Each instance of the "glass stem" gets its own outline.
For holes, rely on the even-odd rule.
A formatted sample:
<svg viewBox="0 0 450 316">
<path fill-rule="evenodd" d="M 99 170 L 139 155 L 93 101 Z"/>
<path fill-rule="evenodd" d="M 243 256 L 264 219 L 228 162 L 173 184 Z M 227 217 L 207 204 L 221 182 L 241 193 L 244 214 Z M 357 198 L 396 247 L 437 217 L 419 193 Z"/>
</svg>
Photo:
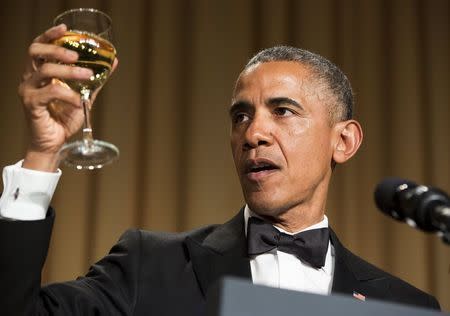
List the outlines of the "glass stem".
<svg viewBox="0 0 450 316">
<path fill-rule="evenodd" d="M 82 128 L 83 136 L 82 134 L 84 144 L 89 148 L 91 147 L 93 143 L 93 139 L 91 123 L 90 118 L 90 90 L 86 89 L 81 90 L 81 102 L 83 107 L 84 115 L 84 119 L 83 130 Z"/>
</svg>

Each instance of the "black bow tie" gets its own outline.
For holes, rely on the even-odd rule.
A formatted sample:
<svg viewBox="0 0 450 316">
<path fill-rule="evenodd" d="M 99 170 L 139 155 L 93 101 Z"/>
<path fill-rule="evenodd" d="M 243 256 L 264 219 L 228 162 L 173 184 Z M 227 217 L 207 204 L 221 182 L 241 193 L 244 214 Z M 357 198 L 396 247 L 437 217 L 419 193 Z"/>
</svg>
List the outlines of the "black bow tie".
<svg viewBox="0 0 450 316">
<path fill-rule="evenodd" d="M 328 249 L 329 237 L 329 232 L 328 228 L 324 228 L 308 230 L 294 235 L 289 235 L 279 231 L 269 223 L 255 217 L 250 217 L 248 221 L 247 235 L 248 251 L 248 255 L 256 255 L 261 254 L 276 248 L 280 251 L 292 254 L 296 256 L 301 260 L 308 263 L 315 268 L 320 268 L 324 266 L 326 254 Z"/>
</svg>

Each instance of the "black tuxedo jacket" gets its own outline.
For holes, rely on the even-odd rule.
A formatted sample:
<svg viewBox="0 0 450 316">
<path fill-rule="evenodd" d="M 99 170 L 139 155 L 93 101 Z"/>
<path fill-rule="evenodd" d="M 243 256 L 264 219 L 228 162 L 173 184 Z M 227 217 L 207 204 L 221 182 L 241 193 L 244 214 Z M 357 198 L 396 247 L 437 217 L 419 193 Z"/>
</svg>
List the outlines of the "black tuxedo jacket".
<svg viewBox="0 0 450 316">
<path fill-rule="evenodd" d="M 127 231 L 106 257 L 91 267 L 87 275 L 69 282 L 40 286 L 40 273 L 46 257 L 54 216 L 50 209 L 47 219 L 39 221 L 10 221 L 0 220 L 0 301 L 1 315 L 158 315 L 205 315 L 205 295 L 212 284 L 223 276 L 228 275 L 251 279 L 251 274 L 244 230 L 244 219 L 242 210 L 230 221 L 222 225 L 210 226 L 186 233 L 169 234 L 135 230 Z M 332 231 L 331 240 L 335 250 L 335 267 L 332 292 L 352 295 L 354 291 L 365 295 L 367 299 L 375 298 L 439 309 L 437 301 L 431 296 L 369 264 L 346 249 Z"/>
</svg>

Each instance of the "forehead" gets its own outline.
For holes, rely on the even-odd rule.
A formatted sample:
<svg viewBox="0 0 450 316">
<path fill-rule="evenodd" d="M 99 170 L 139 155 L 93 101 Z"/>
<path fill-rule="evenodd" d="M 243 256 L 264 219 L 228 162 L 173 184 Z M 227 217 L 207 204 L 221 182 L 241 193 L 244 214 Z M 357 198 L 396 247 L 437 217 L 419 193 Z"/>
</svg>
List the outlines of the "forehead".
<svg viewBox="0 0 450 316">
<path fill-rule="evenodd" d="M 309 66 L 293 61 L 275 61 L 273 62 L 269 62 L 261 63 L 251 66 L 240 74 L 234 92 L 234 97 L 236 97 L 247 90 L 251 90 L 253 88 L 259 88 L 270 94 L 279 90 L 292 90 L 297 92 L 311 86 L 313 79 L 313 73 Z"/>
</svg>

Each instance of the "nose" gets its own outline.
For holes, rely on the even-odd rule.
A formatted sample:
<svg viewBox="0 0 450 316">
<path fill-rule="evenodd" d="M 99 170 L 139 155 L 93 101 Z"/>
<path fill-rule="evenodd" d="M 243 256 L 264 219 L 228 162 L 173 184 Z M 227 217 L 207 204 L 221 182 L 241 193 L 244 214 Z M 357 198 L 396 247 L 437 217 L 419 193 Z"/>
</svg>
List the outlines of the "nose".
<svg viewBox="0 0 450 316">
<path fill-rule="evenodd" d="M 244 137 L 245 137 L 245 141 L 243 145 L 244 149 L 248 150 L 260 146 L 269 146 L 272 144 L 273 140 L 272 128 L 270 120 L 262 115 L 255 115 L 250 123 L 247 127 Z"/>
</svg>

